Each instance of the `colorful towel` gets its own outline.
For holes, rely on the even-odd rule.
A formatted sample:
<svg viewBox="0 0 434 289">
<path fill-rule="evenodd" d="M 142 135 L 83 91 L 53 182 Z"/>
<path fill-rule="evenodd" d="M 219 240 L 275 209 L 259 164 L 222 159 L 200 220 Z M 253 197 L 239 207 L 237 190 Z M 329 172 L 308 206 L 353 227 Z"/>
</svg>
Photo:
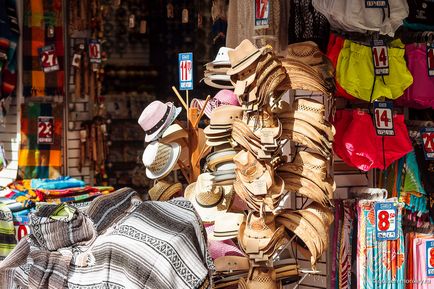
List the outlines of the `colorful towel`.
<svg viewBox="0 0 434 289">
<path fill-rule="evenodd" d="M 63 41 L 64 33 L 63 29 L 62 0 L 24 0 L 23 47 L 23 93 L 25 97 L 38 97 L 60 95 L 64 95 L 64 70 L 63 66 L 64 60 L 64 45 Z M 38 50 L 49 45 L 53 45 L 59 69 L 55 71 L 44 73 L 41 66 L 41 58 Z"/>
<path fill-rule="evenodd" d="M 84 187 L 85 186 L 85 182 L 81 180 L 75 179 L 68 176 L 62 176 L 55 179 L 32 179 L 31 182 L 31 188 L 36 189 L 54 190 L 58 190 L 72 188 Z"/>
<path fill-rule="evenodd" d="M 62 139 L 62 126 L 63 110 L 59 105 L 48 103 L 28 103 L 22 105 L 21 124 L 21 141 L 18 164 L 19 164 L 19 177 L 23 179 L 42 178 L 56 178 L 60 176 L 62 165 L 62 155 L 61 151 Z M 38 144 L 38 116 L 50 116 L 54 117 L 53 144 Z"/>
</svg>

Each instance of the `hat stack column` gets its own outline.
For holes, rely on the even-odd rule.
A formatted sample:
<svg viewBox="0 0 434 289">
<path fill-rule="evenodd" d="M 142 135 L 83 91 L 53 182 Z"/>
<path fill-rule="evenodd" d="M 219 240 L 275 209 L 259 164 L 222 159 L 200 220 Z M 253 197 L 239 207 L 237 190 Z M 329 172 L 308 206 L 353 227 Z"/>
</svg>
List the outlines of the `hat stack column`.
<svg viewBox="0 0 434 289">
<path fill-rule="evenodd" d="M 258 49 L 249 40 L 245 40 L 234 50 L 228 52 L 232 68 L 227 73 L 235 87 L 235 93 L 243 107 L 242 119 L 235 119 L 232 124 L 231 143 L 234 148 L 241 149 L 234 157 L 236 179 L 233 185 L 237 196 L 245 201 L 249 209 L 248 216 L 240 228 L 238 236 L 239 245 L 249 258 L 250 268 L 247 278 L 240 278 L 239 288 L 280 288 L 281 273 L 272 261 L 278 260 L 280 251 L 293 239 L 299 240 L 295 246 L 309 256 L 313 267 L 328 245 L 328 228 L 333 218 L 331 211 L 327 208 L 330 204 L 330 196 L 333 192 L 333 181 L 328 177 L 327 170 L 332 140 L 322 133 L 330 131 L 331 139 L 333 135 L 331 128 L 324 120 L 324 106 L 314 101 L 306 100 L 298 100 L 291 103 L 281 98 L 291 87 L 291 80 L 287 71 L 269 46 Z M 297 193 L 312 199 L 312 204 L 302 210 L 294 211 L 287 207 L 286 199 Z M 294 142 L 298 145 L 306 145 L 307 151 L 291 155 L 283 155 L 283 148 L 287 142 Z M 311 117 L 315 117 L 315 126 L 311 124 Z"/>
</svg>

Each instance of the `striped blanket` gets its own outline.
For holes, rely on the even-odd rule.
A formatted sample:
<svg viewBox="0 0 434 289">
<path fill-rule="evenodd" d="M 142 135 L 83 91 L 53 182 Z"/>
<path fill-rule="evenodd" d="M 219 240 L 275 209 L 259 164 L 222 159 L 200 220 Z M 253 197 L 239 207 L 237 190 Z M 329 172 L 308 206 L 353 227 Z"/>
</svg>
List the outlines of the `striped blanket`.
<svg viewBox="0 0 434 289">
<path fill-rule="evenodd" d="M 210 270 L 214 268 L 207 249 L 203 226 L 191 203 L 182 198 L 174 199 L 168 202 L 141 202 L 136 191 L 126 188 L 117 191 L 108 196 L 99 197 L 92 202 L 85 214 L 67 205 L 46 208 L 42 207 L 39 212 L 31 217 L 32 234 L 22 239 L 14 250 L 0 265 L 0 289 L 23 287 L 24 288 L 57 288 L 90 289 L 103 288 L 130 289 L 143 288 L 158 289 L 210 288 Z"/>
<path fill-rule="evenodd" d="M 63 68 L 64 56 L 62 5 L 62 0 L 25 0 L 23 5 L 24 9 L 23 38 L 23 93 L 25 97 L 38 97 L 60 95 L 64 95 L 64 72 Z M 39 49 L 49 46 L 53 44 L 59 70 L 45 73 L 42 69 Z"/>
<path fill-rule="evenodd" d="M 46 103 L 28 103 L 22 105 L 21 122 L 21 140 L 18 163 L 19 167 L 18 173 L 20 178 L 24 179 L 41 178 L 54 178 L 59 177 L 61 173 L 62 161 L 61 144 L 62 146 L 62 128 L 63 110 L 59 108 L 56 104 Z M 53 144 L 42 144 L 38 143 L 38 116 L 50 116 L 54 117 L 54 123 Z"/>
</svg>

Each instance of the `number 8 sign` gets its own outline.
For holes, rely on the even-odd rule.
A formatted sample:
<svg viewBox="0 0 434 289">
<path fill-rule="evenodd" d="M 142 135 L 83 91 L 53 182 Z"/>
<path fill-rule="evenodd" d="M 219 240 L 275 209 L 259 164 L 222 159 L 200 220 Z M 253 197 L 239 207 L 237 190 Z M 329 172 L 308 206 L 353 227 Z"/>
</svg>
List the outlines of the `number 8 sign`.
<svg viewBox="0 0 434 289">
<path fill-rule="evenodd" d="M 434 240 L 430 239 L 427 239 L 426 242 L 426 263 L 427 277 L 434 277 Z"/>
<path fill-rule="evenodd" d="M 397 209 L 393 202 L 379 202 L 375 204 L 376 235 L 377 240 L 381 241 L 386 240 L 397 240 Z"/>
</svg>

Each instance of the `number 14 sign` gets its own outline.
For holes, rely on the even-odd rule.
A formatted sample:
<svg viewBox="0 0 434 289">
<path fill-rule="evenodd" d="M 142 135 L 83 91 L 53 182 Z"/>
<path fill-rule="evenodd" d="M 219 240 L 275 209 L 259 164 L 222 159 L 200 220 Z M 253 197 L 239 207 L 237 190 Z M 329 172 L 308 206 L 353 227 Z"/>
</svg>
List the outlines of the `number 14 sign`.
<svg viewBox="0 0 434 289">
<path fill-rule="evenodd" d="M 393 103 L 389 101 L 390 102 L 384 102 L 376 101 L 373 103 L 374 107 L 374 121 L 377 134 L 381 136 L 395 136 L 393 121 Z"/>
<path fill-rule="evenodd" d="M 381 241 L 386 240 L 396 240 L 398 236 L 397 235 L 397 210 L 396 205 L 392 202 L 379 202 L 375 204 L 375 218 L 376 234 L 377 240 Z"/>
<path fill-rule="evenodd" d="M 193 54 L 191 53 L 180 53 L 178 58 L 179 64 L 179 89 L 182 90 L 193 90 Z"/>
<path fill-rule="evenodd" d="M 375 75 L 388 75 L 389 73 L 389 68 L 388 53 L 387 46 L 385 45 L 383 40 L 373 40 L 372 51 L 373 60 Z"/>
</svg>

